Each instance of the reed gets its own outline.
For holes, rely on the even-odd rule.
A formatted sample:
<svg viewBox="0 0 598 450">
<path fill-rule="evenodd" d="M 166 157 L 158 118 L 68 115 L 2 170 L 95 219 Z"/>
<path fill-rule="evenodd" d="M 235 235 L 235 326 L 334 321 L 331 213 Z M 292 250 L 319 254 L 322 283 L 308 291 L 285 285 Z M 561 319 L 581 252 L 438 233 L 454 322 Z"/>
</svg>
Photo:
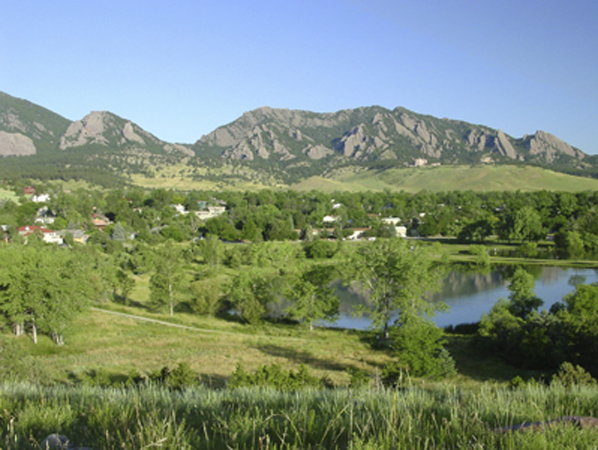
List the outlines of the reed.
<svg viewBox="0 0 598 450">
<path fill-rule="evenodd" d="M 215 390 L 203 387 L 176 391 L 157 386 L 138 388 L 103 388 L 84 386 L 56 386 L 42 387 L 30 384 L 9 383 L 0 386 L 0 428 L 4 431 L 0 447 L 7 449 L 37 449 L 40 441 L 50 433 L 67 435 L 74 444 L 99 449 L 136 449 L 157 447 L 177 449 L 264 448 L 340 449 L 399 448 L 419 449 L 508 448 L 593 448 L 598 440 L 598 430 L 580 430 L 564 424 L 535 431 L 501 433 L 495 429 L 527 421 L 544 421 L 567 415 L 595 416 L 598 403 L 598 387 L 565 388 L 560 386 L 529 385 L 516 389 L 485 385 L 475 388 L 462 388 L 447 384 L 408 387 L 401 390 L 369 389 L 304 390 L 292 392 L 282 392 L 265 388 L 248 388 Z"/>
</svg>

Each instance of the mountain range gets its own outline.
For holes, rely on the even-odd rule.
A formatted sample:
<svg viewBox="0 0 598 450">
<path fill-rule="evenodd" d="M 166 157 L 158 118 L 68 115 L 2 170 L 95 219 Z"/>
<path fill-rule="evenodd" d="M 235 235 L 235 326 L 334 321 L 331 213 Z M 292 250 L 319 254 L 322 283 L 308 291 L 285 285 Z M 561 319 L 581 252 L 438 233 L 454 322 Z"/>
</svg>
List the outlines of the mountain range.
<svg viewBox="0 0 598 450">
<path fill-rule="evenodd" d="M 325 177 L 340 168 L 349 166 L 360 169 L 436 165 L 531 164 L 568 172 L 593 175 L 596 165 L 595 158 L 542 130 L 517 139 L 491 127 L 415 113 L 401 107 L 391 110 L 378 106 L 363 107 L 330 113 L 321 113 L 264 107 L 247 112 L 231 123 L 220 127 L 191 144 L 170 143 L 163 141 L 134 123 L 109 112 L 92 112 L 79 120 L 72 121 L 33 103 L 0 92 L 0 157 L 0 168 L 30 176 L 35 167 L 43 166 L 49 178 L 53 169 L 58 177 L 68 176 L 69 172 L 81 174 L 93 167 L 95 172 L 125 179 L 133 174 L 152 176 L 158 166 L 181 165 L 191 167 L 243 167 L 283 183 L 297 182 L 314 175 Z"/>
</svg>

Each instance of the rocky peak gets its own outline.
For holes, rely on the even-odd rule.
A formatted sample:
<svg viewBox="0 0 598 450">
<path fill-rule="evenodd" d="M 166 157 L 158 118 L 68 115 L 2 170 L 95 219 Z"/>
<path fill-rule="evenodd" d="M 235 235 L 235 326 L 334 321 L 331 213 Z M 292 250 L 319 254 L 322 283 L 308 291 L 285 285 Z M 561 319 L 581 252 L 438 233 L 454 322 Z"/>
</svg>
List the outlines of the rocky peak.
<svg viewBox="0 0 598 450">
<path fill-rule="evenodd" d="M 107 145 L 108 141 L 103 134 L 107 127 L 107 122 L 109 122 L 109 113 L 93 111 L 82 119 L 71 123 L 67 129 L 64 135 L 61 136 L 59 146 L 62 150 L 73 147 L 77 147 L 89 144 L 94 144 Z"/>
<path fill-rule="evenodd" d="M 527 146 L 531 155 L 545 155 L 546 162 L 553 162 L 558 157 L 559 153 L 567 155 L 575 158 L 582 159 L 586 156 L 584 153 L 564 142 L 552 134 L 539 130 L 534 135 L 524 137 L 523 141 L 527 141 Z"/>
</svg>

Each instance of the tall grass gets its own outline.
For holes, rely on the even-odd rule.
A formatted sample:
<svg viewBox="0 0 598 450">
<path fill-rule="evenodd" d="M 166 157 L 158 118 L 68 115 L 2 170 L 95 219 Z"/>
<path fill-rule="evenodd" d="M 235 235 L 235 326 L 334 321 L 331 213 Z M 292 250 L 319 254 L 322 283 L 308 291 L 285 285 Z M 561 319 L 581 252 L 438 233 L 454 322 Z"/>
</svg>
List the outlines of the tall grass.
<svg viewBox="0 0 598 450">
<path fill-rule="evenodd" d="M 598 389 L 590 387 L 567 389 L 562 387 L 528 386 L 513 390 L 486 385 L 478 389 L 464 389 L 446 385 L 406 388 L 402 390 L 307 390 L 289 393 L 266 389 L 213 390 L 206 388 L 173 391 L 155 386 L 125 389 L 60 386 L 42 387 L 29 384 L 5 384 L 0 387 L 0 427 L 3 436 L 0 446 L 5 449 L 36 449 L 43 438 L 52 432 L 67 435 L 73 444 L 98 449 L 135 449 L 159 447 L 176 449 L 267 448 L 355 449 L 384 448 L 426 449 L 439 448 L 594 448 L 598 439 L 598 430 L 580 430 L 565 424 L 534 431 L 503 433 L 495 429 L 527 421 L 543 421 L 566 415 L 594 415 L 598 406 Z"/>
</svg>

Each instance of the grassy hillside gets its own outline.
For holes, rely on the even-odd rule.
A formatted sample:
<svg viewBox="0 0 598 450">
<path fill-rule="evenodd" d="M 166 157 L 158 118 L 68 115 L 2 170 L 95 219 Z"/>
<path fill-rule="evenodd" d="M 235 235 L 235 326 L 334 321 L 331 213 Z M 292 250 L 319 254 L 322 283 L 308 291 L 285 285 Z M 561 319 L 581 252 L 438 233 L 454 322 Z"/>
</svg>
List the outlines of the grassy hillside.
<svg viewBox="0 0 598 450">
<path fill-rule="evenodd" d="M 401 169 L 391 169 L 381 172 L 368 171 L 341 179 L 346 182 L 357 184 L 373 189 L 378 188 L 402 189 L 409 192 L 414 192 L 426 189 L 432 191 L 465 190 L 482 191 L 496 191 L 513 190 L 530 191 L 539 190 L 578 191 L 598 189 L 598 180 L 576 177 L 531 166 L 466 166 L 442 167 L 431 168 Z"/>
<path fill-rule="evenodd" d="M 292 187 L 298 190 L 309 190 L 314 189 L 328 192 L 341 190 L 360 191 L 366 190 L 379 191 L 386 189 L 416 192 L 423 190 L 436 191 L 468 190 L 477 191 L 499 191 L 512 190 L 529 191 L 546 190 L 575 192 L 598 189 L 598 180 L 573 176 L 531 166 L 501 166 L 447 166 L 420 168 L 393 168 L 380 171 L 372 170 L 357 172 L 347 171 L 328 178 L 313 177 Z"/>
<path fill-rule="evenodd" d="M 211 168 L 194 168 L 182 165 L 159 167 L 152 178 L 139 174 L 132 175 L 130 180 L 133 184 L 148 188 L 161 188 L 183 190 L 258 190 L 266 188 L 289 188 L 300 191 L 318 190 L 323 192 L 356 191 L 381 191 L 387 189 L 393 191 L 417 192 L 422 190 L 437 191 L 469 190 L 476 191 L 512 191 L 519 190 L 524 192 L 543 190 L 575 192 L 593 190 L 598 190 L 598 179 L 578 177 L 531 166 L 449 166 L 414 168 L 394 168 L 382 170 L 363 170 L 358 167 L 346 167 L 335 171 L 326 177 L 313 176 L 289 187 L 278 183 L 273 178 L 247 168 L 242 169 L 229 167 Z"/>
<path fill-rule="evenodd" d="M 129 181 L 133 184 L 149 189 L 162 188 L 186 191 L 191 190 L 248 190 L 253 191 L 280 186 L 271 178 L 258 173 L 254 169 L 225 166 L 221 167 L 194 167 L 183 164 L 155 167 L 153 178 L 142 174 L 132 174 Z"/>
<path fill-rule="evenodd" d="M 164 324 L 121 316 L 98 310 L 91 310 L 83 314 L 66 335 L 67 346 L 58 347 L 47 337 L 42 337 L 37 345 L 25 339 L 19 341 L 52 378 L 63 378 L 101 369 L 109 373 L 115 380 L 126 376 L 133 368 L 147 374 L 166 366 L 175 367 L 179 362 L 186 361 L 193 370 L 202 375 L 202 381 L 218 387 L 229 377 L 239 363 L 252 371 L 264 363 L 296 368 L 300 364 L 306 364 L 313 373 L 319 376 L 328 375 L 335 383 L 346 384 L 349 378 L 345 371 L 348 367 L 361 369 L 372 374 L 390 358 L 387 354 L 372 351 L 360 332 L 351 330 L 317 329 L 312 332 L 297 326 L 272 325 L 250 326 L 218 319 L 182 313 L 177 313 L 173 319 L 163 315 L 147 313 L 140 309 L 112 306 L 110 309 L 185 326 L 190 328 L 172 327 Z"/>
</svg>

